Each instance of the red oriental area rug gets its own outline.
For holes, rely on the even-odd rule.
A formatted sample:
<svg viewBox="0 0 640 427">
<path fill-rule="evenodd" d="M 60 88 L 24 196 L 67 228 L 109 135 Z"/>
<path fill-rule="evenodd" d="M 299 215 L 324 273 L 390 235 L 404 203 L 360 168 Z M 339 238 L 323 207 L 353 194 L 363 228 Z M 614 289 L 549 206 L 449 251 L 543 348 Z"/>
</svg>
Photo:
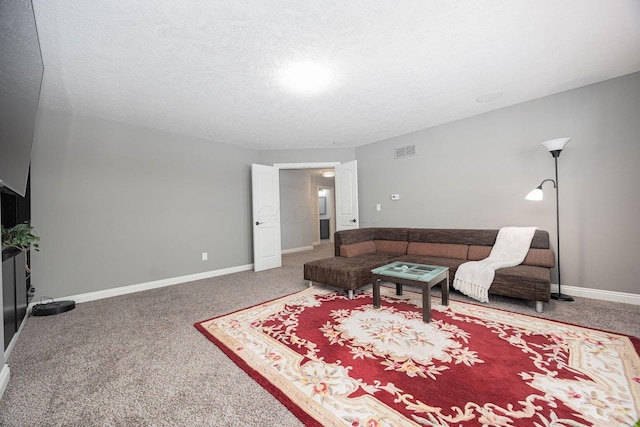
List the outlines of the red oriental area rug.
<svg viewBox="0 0 640 427">
<path fill-rule="evenodd" d="M 404 296 L 396 296 L 394 289 L 382 287 L 382 308 L 374 309 L 370 292 L 359 294 L 353 301 L 330 290 L 313 287 L 300 292 L 233 313 L 197 323 L 196 327 L 250 375 L 284 404 L 304 423 L 311 426 L 572 426 L 631 426 L 640 418 L 640 339 L 455 301 L 445 308 L 434 298 L 431 324 L 422 322 L 421 294 L 405 290 Z"/>
</svg>

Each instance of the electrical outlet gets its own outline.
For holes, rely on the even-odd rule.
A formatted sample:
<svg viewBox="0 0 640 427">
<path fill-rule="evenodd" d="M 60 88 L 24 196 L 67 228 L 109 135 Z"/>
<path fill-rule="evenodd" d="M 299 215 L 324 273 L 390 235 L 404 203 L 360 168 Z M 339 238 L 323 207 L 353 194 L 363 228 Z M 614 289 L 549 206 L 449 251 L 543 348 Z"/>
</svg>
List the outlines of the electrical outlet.
<svg viewBox="0 0 640 427">
<path fill-rule="evenodd" d="M 203 252 L 202 255 L 202 260 L 204 261 L 208 260 L 208 254 L 207 252 Z"/>
<path fill-rule="evenodd" d="M 376 211 L 381 211 L 381 204 L 376 204 Z"/>
</svg>

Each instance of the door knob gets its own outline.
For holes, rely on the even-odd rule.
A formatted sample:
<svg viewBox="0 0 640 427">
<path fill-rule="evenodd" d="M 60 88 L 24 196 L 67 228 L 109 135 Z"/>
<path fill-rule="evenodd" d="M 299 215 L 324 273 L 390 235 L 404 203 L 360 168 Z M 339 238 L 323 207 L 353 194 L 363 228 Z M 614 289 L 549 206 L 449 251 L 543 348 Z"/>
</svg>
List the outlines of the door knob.
<svg viewBox="0 0 640 427">
<path fill-rule="evenodd" d="M 256 221 L 255 224 L 256 226 L 262 224 L 263 222 Z"/>
<path fill-rule="evenodd" d="M 352 219 L 352 220 L 349 221 L 355 223 L 356 223 L 356 219 Z"/>
</svg>

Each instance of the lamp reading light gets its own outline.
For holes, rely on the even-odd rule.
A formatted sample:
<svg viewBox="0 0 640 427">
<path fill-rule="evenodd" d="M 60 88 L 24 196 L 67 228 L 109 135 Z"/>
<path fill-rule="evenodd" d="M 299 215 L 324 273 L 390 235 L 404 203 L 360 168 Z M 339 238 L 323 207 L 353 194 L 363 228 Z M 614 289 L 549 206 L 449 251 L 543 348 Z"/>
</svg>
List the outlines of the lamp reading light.
<svg viewBox="0 0 640 427">
<path fill-rule="evenodd" d="M 535 201 L 539 201 L 543 200 L 543 192 L 542 187 L 545 182 L 549 181 L 553 183 L 555 189 L 556 188 L 557 190 L 557 185 L 555 181 L 551 179 L 546 179 L 542 181 L 540 185 L 533 190 L 528 193 L 525 197 L 526 200 Z"/>
<path fill-rule="evenodd" d="M 541 188 L 541 186 L 540 186 L 535 189 L 529 192 L 525 198 L 526 199 L 532 201 L 539 201 L 543 200 L 543 192 Z"/>
</svg>

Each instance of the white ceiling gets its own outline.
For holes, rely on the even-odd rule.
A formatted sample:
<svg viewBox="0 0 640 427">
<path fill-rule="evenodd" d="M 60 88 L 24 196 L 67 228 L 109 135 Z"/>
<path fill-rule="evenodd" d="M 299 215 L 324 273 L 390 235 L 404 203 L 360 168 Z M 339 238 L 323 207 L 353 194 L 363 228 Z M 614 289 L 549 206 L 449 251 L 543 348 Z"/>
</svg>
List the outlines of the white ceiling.
<svg viewBox="0 0 640 427">
<path fill-rule="evenodd" d="M 640 0 L 352 0 L 303 1 L 283 0 L 33 0 L 45 69 L 41 106 L 259 149 L 342 147 L 358 146 L 630 73 L 640 71 Z M 333 70 L 336 79 L 328 91 L 313 95 L 296 95 L 281 87 L 277 77 L 279 68 L 297 60 L 314 60 Z M 477 97 L 499 91 L 505 94 L 497 100 L 479 104 Z"/>
</svg>

